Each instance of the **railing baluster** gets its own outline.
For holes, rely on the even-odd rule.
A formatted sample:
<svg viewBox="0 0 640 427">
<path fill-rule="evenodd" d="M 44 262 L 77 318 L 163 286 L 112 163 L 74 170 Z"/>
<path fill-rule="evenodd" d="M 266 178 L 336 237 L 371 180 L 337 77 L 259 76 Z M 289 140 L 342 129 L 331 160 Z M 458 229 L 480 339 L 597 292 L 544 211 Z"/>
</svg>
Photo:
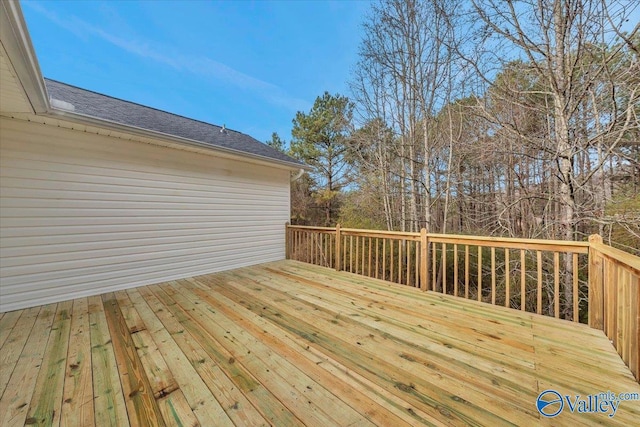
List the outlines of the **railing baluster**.
<svg viewBox="0 0 640 427">
<path fill-rule="evenodd" d="M 537 306 L 536 310 L 537 314 L 542 314 L 542 255 L 541 251 L 537 251 Z"/>
<path fill-rule="evenodd" d="M 398 278 L 397 282 L 398 284 L 402 284 L 402 274 L 403 268 L 402 270 L 403 250 L 403 242 L 402 240 L 398 240 Z"/>
<path fill-rule="evenodd" d="M 442 269 L 442 286 L 443 294 L 447 294 L 447 260 L 447 254 L 446 243 L 442 243 L 441 267 Z"/>
<path fill-rule="evenodd" d="M 358 236 L 357 239 L 358 244 L 359 248 L 356 252 L 356 265 L 357 263 L 356 272 L 359 274 L 364 274 L 363 260 L 364 254 L 364 237 L 363 237 Z"/>
<path fill-rule="evenodd" d="M 357 236 L 355 238 L 355 273 L 358 274 L 359 266 L 359 264 L 358 266 L 360 260 L 359 257 L 359 246 L 360 238 L 361 237 Z"/>
<path fill-rule="evenodd" d="M 323 234 L 323 266 L 328 267 L 330 267 L 328 260 L 329 247 L 330 247 L 329 243 L 331 235 L 329 234 Z"/>
<path fill-rule="evenodd" d="M 406 264 L 407 252 L 407 246 L 406 248 L 407 240 L 401 240 L 397 242 L 399 246 L 398 255 L 398 283 L 403 284 L 404 267 L 403 269 L 401 264 Z M 406 282 L 407 278 L 405 276 L 404 281 Z"/>
<path fill-rule="evenodd" d="M 454 296 L 458 296 L 458 245 L 454 243 Z"/>
<path fill-rule="evenodd" d="M 397 262 L 397 278 L 396 283 L 401 284 L 402 284 L 402 275 L 403 269 L 402 265 L 403 259 L 403 250 L 402 243 L 401 239 L 396 241 L 398 247 L 397 256 L 398 257 Z"/>
<path fill-rule="evenodd" d="M 331 262 L 332 258 L 331 256 L 332 242 L 332 234 L 328 234 L 327 233 L 325 242 L 326 242 L 325 252 L 326 254 L 326 266 L 329 268 L 333 267 L 332 266 Z"/>
<path fill-rule="evenodd" d="M 368 239 L 369 248 L 368 246 L 368 276 L 370 277 L 372 276 L 371 272 L 372 260 L 372 239 L 370 236 Z"/>
<path fill-rule="evenodd" d="M 349 238 L 349 261 L 350 267 L 349 271 L 352 272 L 353 272 L 353 236 L 350 235 Z"/>
<path fill-rule="evenodd" d="M 366 268 L 366 250 L 365 252 L 366 246 L 366 239 L 363 235 L 362 240 L 362 258 L 361 267 L 362 265 L 361 274 L 364 275 L 365 275 Z"/>
<path fill-rule="evenodd" d="M 313 232 L 311 233 L 312 247 L 312 264 L 316 265 L 317 263 L 317 251 L 318 253 L 317 246 L 317 241 L 318 233 Z"/>
<path fill-rule="evenodd" d="M 505 247 L 505 307 L 510 307 L 510 249 Z"/>
<path fill-rule="evenodd" d="M 468 299 L 469 297 L 469 272 L 470 266 L 469 264 L 470 262 L 469 257 L 470 259 L 469 252 L 469 245 L 465 245 L 465 298 Z"/>
<path fill-rule="evenodd" d="M 404 251 L 402 245 L 402 240 L 396 240 L 397 246 L 398 246 L 397 255 L 398 258 L 396 264 L 397 272 L 397 276 L 396 283 L 401 284 L 402 284 L 402 280 L 403 266 L 402 264 L 403 260 L 403 253 Z"/>
<path fill-rule="evenodd" d="M 578 284 L 579 278 L 578 271 L 579 273 L 578 266 L 578 254 L 574 252 L 573 255 L 573 321 L 578 323 L 579 319 L 579 293 Z"/>
<path fill-rule="evenodd" d="M 383 238 L 383 258 L 382 256 L 383 261 L 382 276 L 382 280 L 385 280 L 386 278 L 386 238 Z"/>
<path fill-rule="evenodd" d="M 618 300 L 619 302 L 618 294 L 620 286 L 621 286 L 618 281 L 619 266 L 615 263 L 612 267 L 612 280 L 614 283 L 613 288 L 613 292 L 611 292 L 613 303 L 613 308 L 610 310 L 612 314 L 612 327 L 613 343 L 617 348 L 618 338 L 618 331 L 619 315 L 618 311 L 619 309 Z"/>
<path fill-rule="evenodd" d="M 330 257 L 332 264 L 332 268 L 337 269 L 338 267 L 338 262 L 337 258 L 339 257 L 339 250 L 337 240 L 338 242 L 338 236 L 336 232 L 336 235 L 332 236 L 332 241 L 330 245 L 330 251 L 331 255 Z"/>
<path fill-rule="evenodd" d="M 343 246 L 342 244 L 343 251 L 342 263 L 343 262 L 342 268 L 346 271 L 347 267 L 347 255 L 346 257 L 347 251 L 347 237 L 346 234 L 343 238 Z"/>
<path fill-rule="evenodd" d="M 604 285 L 603 299 L 605 303 L 604 312 L 604 329 L 603 329 L 608 337 L 611 337 L 613 334 L 612 310 L 613 304 L 609 303 L 613 298 L 612 294 L 616 293 L 611 291 L 615 288 L 611 285 L 612 281 L 611 269 L 613 268 L 613 264 L 610 262 L 605 262 L 603 270 L 603 281 Z"/>
<path fill-rule="evenodd" d="M 433 242 L 432 245 L 432 287 L 434 291 L 437 291 L 437 287 L 436 272 L 437 268 L 436 264 L 437 264 L 436 258 L 437 252 L 436 247 L 437 247 L 435 242 Z"/>
<path fill-rule="evenodd" d="M 406 267 L 407 265 L 406 274 L 406 285 L 408 286 L 412 286 L 411 275 L 411 246 L 412 241 L 405 241 L 406 246 L 407 244 L 406 257 Z"/>
<path fill-rule="evenodd" d="M 379 244 L 380 240 L 379 238 L 375 238 L 376 246 L 375 266 L 375 278 L 378 279 L 379 277 Z"/>
<path fill-rule="evenodd" d="M 525 251 L 521 249 L 520 251 L 521 265 L 521 294 L 520 303 L 522 311 L 526 311 L 526 255 Z"/>
<path fill-rule="evenodd" d="M 478 261 L 477 265 L 478 269 L 478 281 L 477 285 L 478 297 L 478 301 L 482 301 L 482 246 L 478 246 Z"/>
<path fill-rule="evenodd" d="M 360 258 L 359 262 L 360 266 L 360 273 L 358 274 L 365 275 L 365 254 L 366 256 L 365 249 L 366 244 L 364 235 L 361 239 L 361 243 Z"/>
<path fill-rule="evenodd" d="M 390 251 L 390 274 L 389 281 L 393 282 L 394 280 L 394 241 L 393 239 L 389 239 Z"/>
<path fill-rule="evenodd" d="M 491 247 L 491 302 L 494 306 L 496 302 L 496 287 L 495 254 L 495 247 Z"/>
<path fill-rule="evenodd" d="M 415 270 L 414 274 L 415 282 L 415 287 L 420 287 L 420 275 L 419 271 L 420 267 L 420 248 L 421 243 L 417 242 L 414 242 L 415 256 Z"/>
<path fill-rule="evenodd" d="M 555 251 L 554 254 L 554 316 L 558 319 L 560 314 L 559 311 L 559 303 L 560 295 L 559 288 L 560 284 L 559 275 L 559 252 Z"/>
<path fill-rule="evenodd" d="M 362 242 L 360 250 L 360 273 L 364 276 L 366 275 L 367 255 L 367 243 L 366 239 L 363 235 L 362 237 Z"/>
</svg>

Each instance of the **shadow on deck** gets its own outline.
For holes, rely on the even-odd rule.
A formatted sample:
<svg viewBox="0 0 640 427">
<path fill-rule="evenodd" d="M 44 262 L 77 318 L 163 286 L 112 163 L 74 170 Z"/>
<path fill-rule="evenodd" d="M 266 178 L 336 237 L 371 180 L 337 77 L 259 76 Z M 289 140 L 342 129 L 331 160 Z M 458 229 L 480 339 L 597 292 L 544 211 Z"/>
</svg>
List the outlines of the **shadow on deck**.
<svg viewBox="0 0 640 427">
<path fill-rule="evenodd" d="M 53 424 L 72 421 L 81 425 L 199 425 L 208 426 L 307 425 L 312 426 L 472 424 L 479 425 L 587 424 L 636 425 L 640 417 L 640 401 L 621 401 L 615 415 L 572 413 L 567 404 L 557 418 L 545 419 L 536 410 L 536 399 L 541 391 L 553 389 L 574 399 L 604 392 L 640 393 L 640 387 L 602 331 L 583 325 L 419 290 L 294 261 L 283 261 L 2 314 L 0 321 L 0 425 Z"/>
</svg>

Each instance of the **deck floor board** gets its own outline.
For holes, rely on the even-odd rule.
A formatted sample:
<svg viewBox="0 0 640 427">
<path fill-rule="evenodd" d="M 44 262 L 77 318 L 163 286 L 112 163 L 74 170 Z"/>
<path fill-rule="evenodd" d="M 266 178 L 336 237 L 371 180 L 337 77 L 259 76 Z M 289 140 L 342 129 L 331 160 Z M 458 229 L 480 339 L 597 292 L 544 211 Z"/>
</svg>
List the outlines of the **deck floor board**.
<svg viewBox="0 0 640 427">
<path fill-rule="evenodd" d="M 603 333 L 583 325 L 448 296 L 293 261 L 282 261 L 0 314 L 0 425 L 96 425 L 273 426 L 566 425 L 638 425 L 640 418 L 640 401 L 622 402 L 614 418 L 603 414 L 572 414 L 567 410 L 552 420 L 539 416 L 535 401 L 540 392 L 551 388 L 569 396 L 595 394 L 606 391 L 640 393 L 640 387 Z"/>
</svg>

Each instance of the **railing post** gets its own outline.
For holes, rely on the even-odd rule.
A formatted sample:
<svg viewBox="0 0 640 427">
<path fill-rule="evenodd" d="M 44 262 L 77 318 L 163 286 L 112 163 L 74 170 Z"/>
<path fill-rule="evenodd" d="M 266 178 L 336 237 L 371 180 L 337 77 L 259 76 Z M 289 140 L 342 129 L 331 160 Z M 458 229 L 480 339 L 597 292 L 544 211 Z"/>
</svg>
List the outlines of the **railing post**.
<svg viewBox="0 0 640 427">
<path fill-rule="evenodd" d="M 336 232 L 335 253 L 336 260 L 335 263 L 335 267 L 337 271 L 341 271 L 341 233 L 340 224 L 336 224 Z"/>
<path fill-rule="evenodd" d="M 426 228 L 422 228 L 420 234 L 420 279 L 421 277 L 420 283 L 421 289 L 424 291 L 430 290 L 428 273 L 428 255 L 429 245 Z"/>
<path fill-rule="evenodd" d="M 290 223 L 288 220 L 285 224 L 285 259 L 290 259 L 290 243 L 291 245 L 290 238 Z"/>
<path fill-rule="evenodd" d="M 596 329 L 604 330 L 604 288 L 603 265 L 602 258 L 592 244 L 602 244 L 604 239 L 599 235 L 595 234 L 589 236 L 589 243 L 590 243 L 588 256 L 589 260 L 588 273 L 588 281 L 589 285 L 588 294 L 588 318 L 589 326 Z"/>
</svg>

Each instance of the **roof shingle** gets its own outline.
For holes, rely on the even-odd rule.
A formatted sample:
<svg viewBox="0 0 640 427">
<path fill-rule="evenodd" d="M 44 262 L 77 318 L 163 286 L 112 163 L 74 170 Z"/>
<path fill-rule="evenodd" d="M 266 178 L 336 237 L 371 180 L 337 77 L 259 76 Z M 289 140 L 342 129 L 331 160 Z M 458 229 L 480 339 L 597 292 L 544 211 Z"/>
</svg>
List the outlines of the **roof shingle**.
<svg viewBox="0 0 640 427">
<path fill-rule="evenodd" d="M 203 143 L 214 148 L 230 149 L 251 155 L 288 163 L 296 164 L 305 167 L 302 163 L 246 134 L 228 129 L 215 125 L 112 97 L 87 90 L 49 79 L 44 79 L 50 97 L 55 100 L 71 104 L 74 112 L 84 115 L 146 130 L 158 132 Z"/>
</svg>

